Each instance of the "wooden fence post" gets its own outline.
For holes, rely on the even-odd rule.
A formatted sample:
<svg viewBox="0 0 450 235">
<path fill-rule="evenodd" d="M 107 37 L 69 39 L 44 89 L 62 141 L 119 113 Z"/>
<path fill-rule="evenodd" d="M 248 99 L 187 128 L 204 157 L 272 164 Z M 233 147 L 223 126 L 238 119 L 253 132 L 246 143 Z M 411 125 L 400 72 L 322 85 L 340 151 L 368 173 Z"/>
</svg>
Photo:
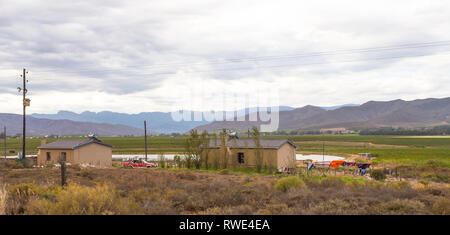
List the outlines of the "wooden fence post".
<svg viewBox="0 0 450 235">
<path fill-rule="evenodd" d="M 61 160 L 60 162 L 61 168 L 61 185 L 63 188 L 66 184 L 66 166 L 65 161 Z"/>
</svg>

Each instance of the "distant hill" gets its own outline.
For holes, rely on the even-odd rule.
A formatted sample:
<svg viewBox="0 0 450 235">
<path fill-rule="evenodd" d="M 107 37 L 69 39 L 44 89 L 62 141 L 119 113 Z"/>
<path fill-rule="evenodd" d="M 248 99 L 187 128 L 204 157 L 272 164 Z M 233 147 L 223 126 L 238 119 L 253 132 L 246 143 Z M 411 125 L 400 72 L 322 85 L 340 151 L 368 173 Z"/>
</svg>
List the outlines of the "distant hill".
<svg viewBox="0 0 450 235">
<path fill-rule="evenodd" d="M 291 110 L 280 111 L 280 123 L 283 119 L 283 128 L 287 128 L 296 126 L 296 123 L 315 115 L 321 113 L 325 112 L 327 111 L 319 107 L 311 106 L 310 105 L 304 107 Z M 257 121 L 248 121 L 250 116 L 246 115 L 245 119 L 246 121 L 229 121 L 231 120 L 223 121 L 216 121 L 209 124 L 196 127 L 195 129 L 202 130 L 219 130 L 224 128 L 228 129 L 241 130 L 245 130 L 254 126 L 258 126 L 265 122 Z M 258 115 L 257 120 L 260 119 Z"/>
<path fill-rule="evenodd" d="M 370 101 L 361 105 L 355 106 L 347 106 L 331 110 L 327 110 L 323 108 L 309 105 L 304 107 L 286 111 L 279 112 L 280 121 L 279 130 L 314 130 L 330 128 L 337 128 L 356 129 L 387 126 L 400 127 L 414 127 L 450 124 L 450 98 L 437 99 L 431 98 L 409 101 L 399 100 L 385 101 Z M 198 130 L 216 130 L 224 128 L 239 130 L 245 130 L 256 125 L 262 124 L 262 122 L 246 122 L 227 121 L 223 122 L 215 122 L 197 127 Z M 248 115 L 245 119 L 248 120 Z"/>
<path fill-rule="evenodd" d="M 32 114 L 33 117 L 38 118 L 45 118 L 55 120 L 60 120 L 64 119 L 68 120 L 85 122 L 104 123 L 126 125 L 143 130 L 143 124 L 144 120 L 147 120 L 147 127 L 149 131 L 160 133 L 170 133 L 174 132 L 183 133 L 199 125 L 206 124 L 209 122 L 205 121 L 188 121 L 190 122 L 183 121 L 177 122 L 172 120 L 171 113 L 165 112 L 145 112 L 137 114 L 129 114 L 106 111 L 98 112 L 91 112 L 87 111 L 79 114 L 68 111 L 60 111 L 56 114 Z"/>
<path fill-rule="evenodd" d="M 333 110 L 338 109 L 343 107 L 354 106 L 359 106 L 359 104 L 343 104 L 345 105 L 329 106 L 322 106 L 320 107 L 326 110 Z"/>
<path fill-rule="evenodd" d="M 383 101 L 370 101 L 360 105 L 349 104 L 330 107 L 321 107 L 309 105 L 299 108 L 284 106 L 279 107 L 279 130 L 297 130 L 342 129 L 360 129 L 382 127 L 418 127 L 450 124 L 450 98 L 435 99 L 429 98 L 410 101 L 401 100 Z M 68 111 L 60 111 L 56 114 L 32 114 L 28 119 L 28 130 L 31 135 L 53 134 L 62 135 L 84 135 L 90 132 L 94 132 L 100 135 L 142 135 L 143 121 L 147 120 L 148 131 L 155 133 L 185 133 L 191 129 L 206 130 L 219 130 L 223 128 L 238 130 L 244 130 L 264 123 L 260 121 L 217 121 L 213 122 L 203 121 L 174 121 L 169 112 L 145 112 L 137 114 L 129 114 L 106 111 L 100 112 L 90 112 L 76 113 Z M 8 128 L 8 134 L 21 133 L 22 124 L 20 115 L 10 114 L 0 114 L 0 126 L 6 124 Z M 240 113 L 247 119 L 252 109 L 247 108 L 236 111 L 237 117 Z"/>
<path fill-rule="evenodd" d="M 87 111 L 80 114 L 68 111 L 60 111 L 55 114 L 33 114 L 30 116 L 37 118 L 42 118 L 56 120 L 68 120 L 84 122 L 106 123 L 113 124 L 118 124 L 130 126 L 141 129 L 143 129 L 143 124 L 144 120 L 147 120 L 147 127 L 149 131 L 160 133 L 183 133 L 200 125 L 208 124 L 208 121 L 182 121 L 178 122 L 173 120 L 170 112 L 144 112 L 137 114 L 120 113 L 107 111 L 97 112 L 91 112 Z M 236 111 L 241 114 L 248 115 L 251 109 L 247 108 Z M 293 110 L 294 108 L 287 106 L 280 106 L 279 111 L 289 110 Z"/>
<path fill-rule="evenodd" d="M 143 130 L 129 126 L 103 123 L 83 122 L 79 122 L 68 120 L 56 120 L 36 118 L 27 115 L 27 135 L 86 135 L 91 132 L 101 136 L 107 136 L 130 135 L 140 136 L 144 134 Z M 4 114 L 0 113 L 0 125 L 2 129 L 5 124 L 7 127 L 7 135 L 22 134 L 22 116 L 15 114 Z"/>
</svg>

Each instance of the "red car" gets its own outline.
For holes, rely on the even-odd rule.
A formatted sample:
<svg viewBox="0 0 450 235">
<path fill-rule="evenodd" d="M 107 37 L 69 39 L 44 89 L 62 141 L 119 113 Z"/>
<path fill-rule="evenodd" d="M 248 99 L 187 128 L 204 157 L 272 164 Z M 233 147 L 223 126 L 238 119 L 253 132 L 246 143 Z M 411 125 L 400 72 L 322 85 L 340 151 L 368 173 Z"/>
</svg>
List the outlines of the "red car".
<svg viewBox="0 0 450 235">
<path fill-rule="evenodd" d="M 147 162 L 144 160 L 131 160 L 128 162 L 124 163 L 125 168 L 126 167 L 137 168 L 141 168 L 145 167 L 147 168 L 154 167 L 158 166 L 156 164 Z"/>
</svg>

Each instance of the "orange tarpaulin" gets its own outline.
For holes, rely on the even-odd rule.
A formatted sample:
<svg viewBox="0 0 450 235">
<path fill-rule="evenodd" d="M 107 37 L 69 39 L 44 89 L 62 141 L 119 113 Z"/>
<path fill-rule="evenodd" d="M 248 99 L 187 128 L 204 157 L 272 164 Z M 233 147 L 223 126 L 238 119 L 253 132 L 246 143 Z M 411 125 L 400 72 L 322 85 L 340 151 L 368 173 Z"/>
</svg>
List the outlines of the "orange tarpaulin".
<svg viewBox="0 0 450 235">
<path fill-rule="evenodd" d="M 342 160 L 334 160 L 330 163 L 330 167 L 332 168 L 336 168 L 338 167 L 346 161 Z"/>
</svg>

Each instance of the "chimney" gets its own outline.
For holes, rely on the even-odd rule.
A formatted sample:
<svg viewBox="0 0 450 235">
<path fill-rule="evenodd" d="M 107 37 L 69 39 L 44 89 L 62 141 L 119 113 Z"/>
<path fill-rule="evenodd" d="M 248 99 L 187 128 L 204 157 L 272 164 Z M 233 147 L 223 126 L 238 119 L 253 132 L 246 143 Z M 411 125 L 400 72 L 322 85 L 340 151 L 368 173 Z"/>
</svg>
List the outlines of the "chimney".
<svg viewBox="0 0 450 235">
<path fill-rule="evenodd" d="M 41 142 L 41 146 L 45 145 L 46 143 L 46 139 L 42 139 Z"/>
</svg>

